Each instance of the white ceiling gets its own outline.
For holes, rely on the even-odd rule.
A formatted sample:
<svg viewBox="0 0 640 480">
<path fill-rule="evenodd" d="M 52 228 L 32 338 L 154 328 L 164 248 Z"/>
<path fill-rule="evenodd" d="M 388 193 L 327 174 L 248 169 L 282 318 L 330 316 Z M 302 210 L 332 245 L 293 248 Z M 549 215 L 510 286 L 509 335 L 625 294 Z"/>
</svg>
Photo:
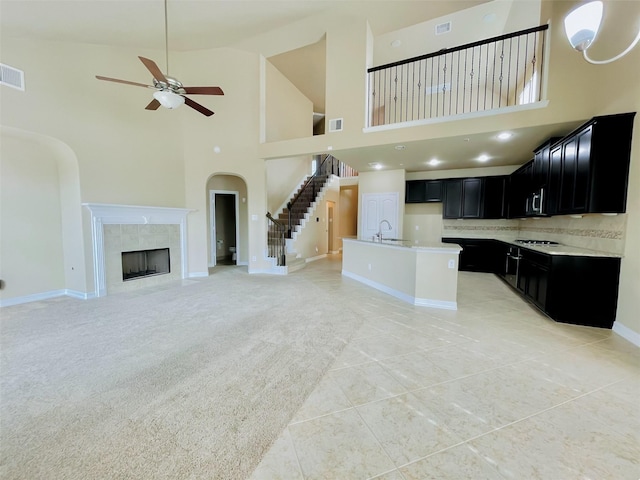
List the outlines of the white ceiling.
<svg viewBox="0 0 640 480">
<path fill-rule="evenodd" d="M 363 147 L 355 149 L 339 150 L 328 152 L 359 171 L 370 171 L 375 168 L 370 164 L 378 163 L 384 169 L 404 169 L 411 172 L 521 165 L 533 158 L 533 150 L 551 137 L 562 137 L 583 123 L 579 121 L 508 130 L 513 136 L 507 141 L 498 140 L 497 135 L 503 131 L 493 131 L 485 133 L 391 144 L 382 146 Z M 481 152 L 489 156 L 489 161 L 484 163 L 477 161 Z M 435 158 L 440 162 L 437 166 L 432 166 L 427 163 Z M 403 145 L 404 149 L 395 149 L 399 145 Z"/>
<path fill-rule="evenodd" d="M 367 17 L 375 35 L 381 34 L 489 1 L 487 0 L 275 0 L 167 0 L 170 50 L 185 51 L 230 46 L 293 22 L 318 14 L 343 14 Z M 164 0 L 0 0 L 0 19 L 3 36 L 24 36 L 53 40 L 143 48 L 164 48 Z"/>
<path fill-rule="evenodd" d="M 281 0 L 168 0 L 169 50 L 183 51 L 249 44 L 253 37 L 314 15 L 336 13 L 367 17 L 374 35 L 379 37 L 415 24 L 432 20 L 480 5 L 486 10 L 486 0 Z M 41 38 L 48 40 L 100 44 L 133 48 L 164 49 L 164 0 L 0 0 L 0 28 L 2 36 Z M 334 153 L 360 171 L 371 170 L 369 163 L 380 162 L 387 168 L 404 168 L 410 171 L 461 168 L 492 165 L 513 165 L 526 161 L 532 149 L 549 136 L 565 133 L 577 125 L 553 125 L 518 131 L 511 142 L 498 143 L 492 137 L 497 133 L 415 142 L 398 152 L 393 145 L 360 148 Z M 489 164 L 479 165 L 472 159 L 485 149 L 494 157 Z M 434 157 L 444 160 L 438 167 L 425 166 L 425 162 Z M 495 0 L 496 8 L 505 9 L 506 0 Z M 403 48 L 410 46 L 404 38 Z M 324 48 L 315 48 L 322 53 Z M 295 63 L 300 64 L 299 55 Z"/>
</svg>

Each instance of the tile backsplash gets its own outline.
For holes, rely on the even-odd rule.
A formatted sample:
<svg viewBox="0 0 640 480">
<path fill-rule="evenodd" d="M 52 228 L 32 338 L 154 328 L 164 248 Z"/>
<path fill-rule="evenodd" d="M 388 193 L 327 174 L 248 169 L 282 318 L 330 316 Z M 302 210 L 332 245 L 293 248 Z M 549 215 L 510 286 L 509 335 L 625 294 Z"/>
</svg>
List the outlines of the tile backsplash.
<svg viewBox="0 0 640 480">
<path fill-rule="evenodd" d="M 442 233 L 443 237 L 482 238 L 501 238 L 506 239 L 521 238 L 547 240 L 555 241 L 566 245 L 622 255 L 624 251 L 627 214 L 622 214 L 611 216 L 596 214 L 592 214 L 577 218 L 566 216 L 534 219 L 508 220 L 443 220 L 443 226 Z"/>
</svg>

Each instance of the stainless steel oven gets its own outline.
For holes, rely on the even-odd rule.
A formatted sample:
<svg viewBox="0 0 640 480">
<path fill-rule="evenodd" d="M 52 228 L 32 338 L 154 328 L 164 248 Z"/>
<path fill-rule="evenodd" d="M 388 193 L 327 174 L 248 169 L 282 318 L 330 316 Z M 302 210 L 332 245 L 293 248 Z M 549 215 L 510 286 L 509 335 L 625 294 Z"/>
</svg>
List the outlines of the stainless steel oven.
<svg viewBox="0 0 640 480">
<path fill-rule="evenodd" d="M 519 247 L 515 246 L 509 246 L 507 250 L 505 262 L 505 273 L 504 278 L 512 287 L 517 288 L 518 277 L 519 271 L 519 265 L 521 257 L 520 251 Z"/>
</svg>

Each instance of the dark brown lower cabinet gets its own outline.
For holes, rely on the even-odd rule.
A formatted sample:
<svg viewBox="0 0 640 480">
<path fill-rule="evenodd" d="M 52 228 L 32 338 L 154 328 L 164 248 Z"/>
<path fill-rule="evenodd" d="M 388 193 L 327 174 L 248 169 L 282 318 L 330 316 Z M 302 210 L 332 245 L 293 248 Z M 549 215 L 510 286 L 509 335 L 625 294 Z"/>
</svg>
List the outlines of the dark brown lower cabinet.
<svg viewBox="0 0 640 480">
<path fill-rule="evenodd" d="M 515 288 L 525 298 L 552 319 L 558 322 L 605 328 L 612 328 L 615 319 L 617 304 L 620 267 L 620 258 L 547 254 L 519 246 L 520 257 Z M 487 239 L 451 238 L 442 238 L 443 243 L 453 243 L 462 246 L 459 259 L 459 270 L 492 273 L 498 274 L 504 279 L 505 260 L 509 244 L 497 240 Z"/>
<path fill-rule="evenodd" d="M 545 254 L 521 248 L 517 289 L 537 307 L 550 317 L 558 322 L 606 328 L 612 328 L 615 319 L 617 302 L 620 265 L 620 259 L 612 257 L 601 257 L 558 255 Z"/>
<path fill-rule="evenodd" d="M 459 271 L 468 271 L 494 273 L 501 273 L 504 263 L 504 254 L 501 246 L 502 242 L 490 239 L 449 238 L 442 238 L 443 243 L 451 243 L 460 245 L 463 248 L 459 255 Z"/>
<path fill-rule="evenodd" d="M 559 322 L 606 328 L 612 328 L 616 314 L 620 267 L 620 258 L 608 257 L 596 257 L 552 255 L 550 265 L 544 307 L 541 307 L 548 316 Z"/>
</svg>

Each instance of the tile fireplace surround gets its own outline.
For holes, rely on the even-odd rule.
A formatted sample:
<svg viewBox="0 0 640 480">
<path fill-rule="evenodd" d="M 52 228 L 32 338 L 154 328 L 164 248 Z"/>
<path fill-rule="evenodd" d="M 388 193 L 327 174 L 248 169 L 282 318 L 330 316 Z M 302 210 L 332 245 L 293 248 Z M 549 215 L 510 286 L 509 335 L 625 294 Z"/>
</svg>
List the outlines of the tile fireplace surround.
<svg viewBox="0 0 640 480">
<path fill-rule="evenodd" d="M 109 292 L 114 293 L 149 286 L 163 282 L 187 277 L 187 229 L 186 218 L 191 209 L 86 203 L 82 204 L 91 212 L 91 219 L 95 296 L 104 296 Z M 171 273 L 167 274 L 124 282 L 122 278 L 121 255 L 125 251 L 157 248 L 170 248 Z"/>
</svg>

